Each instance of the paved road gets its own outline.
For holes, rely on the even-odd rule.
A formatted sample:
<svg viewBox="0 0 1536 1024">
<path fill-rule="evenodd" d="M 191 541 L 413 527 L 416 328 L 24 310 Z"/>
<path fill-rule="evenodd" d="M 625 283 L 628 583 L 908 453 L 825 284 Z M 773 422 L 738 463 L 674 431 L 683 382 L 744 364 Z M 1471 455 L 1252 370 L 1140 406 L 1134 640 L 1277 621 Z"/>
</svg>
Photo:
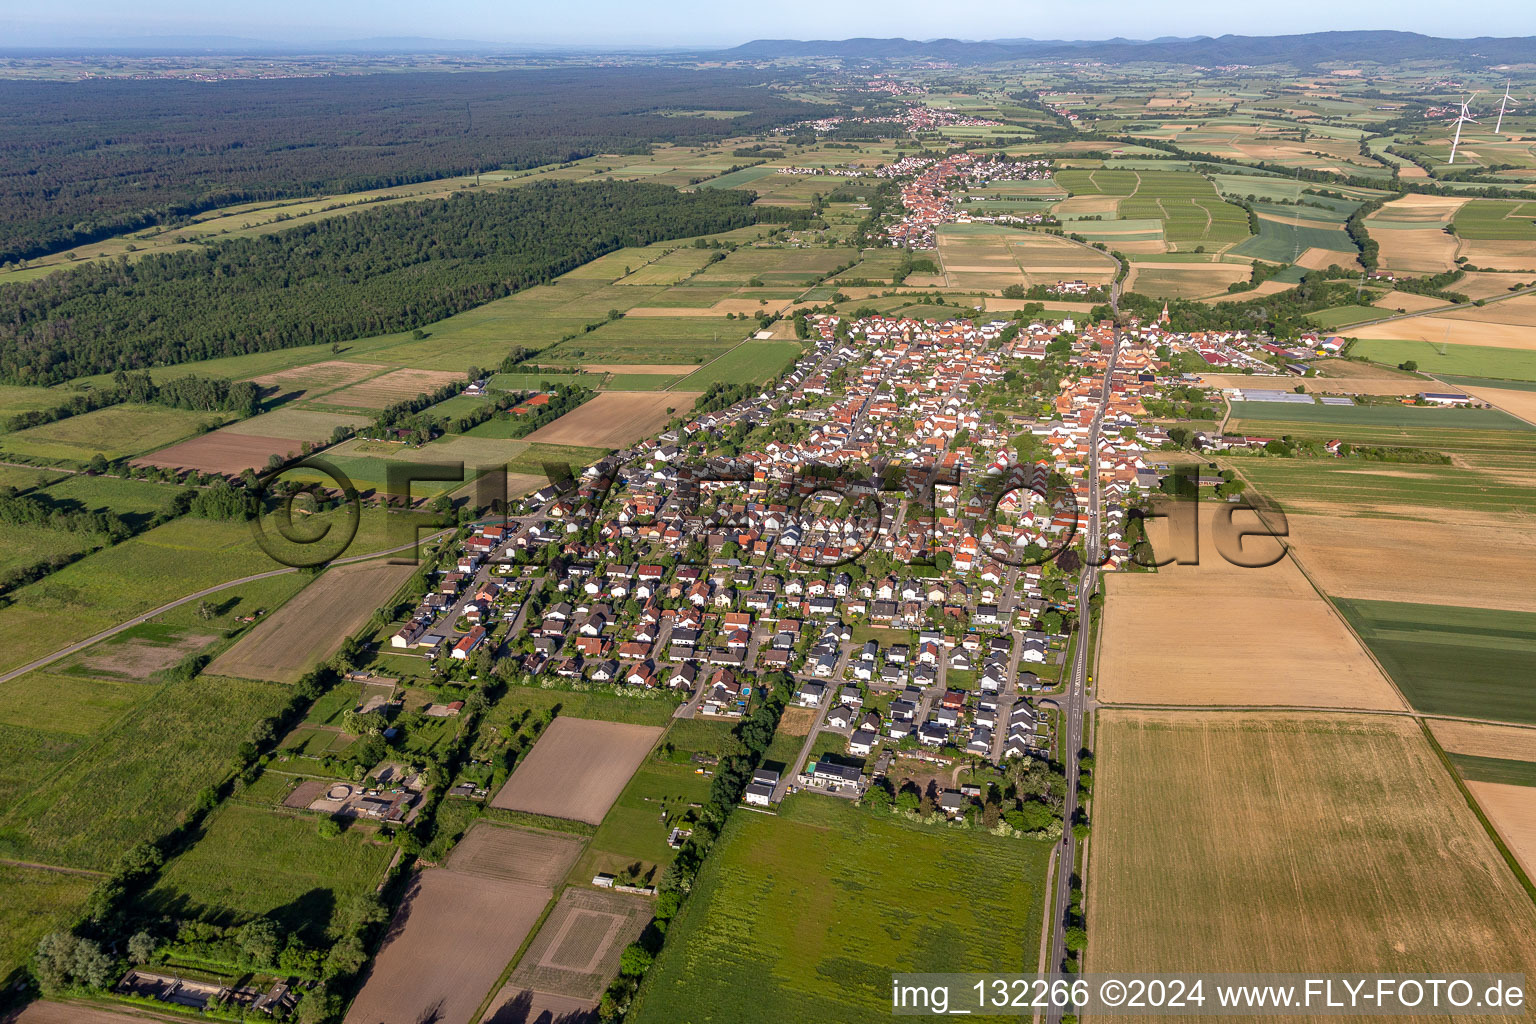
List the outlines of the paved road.
<svg viewBox="0 0 1536 1024">
<path fill-rule="evenodd" d="M 818 707 L 816 716 L 796 759 L 784 773 L 775 789 L 771 799 L 776 804 L 784 798 L 788 787 L 804 768 L 817 735 L 820 731 L 826 715 L 835 703 L 838 687 L 829 683 L 827 689 Z"/>
<path fill-rule="evenodd" d="M 1085 541 L 1086 563 L 1078 587 L 1078 635 L 1066 688 L 1062 696 L 1062 719 L 1057 732 L 1067 783 L 1064 811 L 1065 832 L 1060 849 L 1054 887 L 1054 911 L 1046 960 L 1041 967 L 1042 972 L 1058 973 L 1065 957 L 1065 921 L 1076 857 L 1076 840 L 1070 827 L 1079 804 L 1079 753 L 1083 746 L 1084 716 L 1088 706 L 1088 651 L 1092 625 L 1090 600 L 1098 581 L 1101 500 L 1098 471 L 1098 442 L 1104 410 L 1108 401 L 1113 371 L 1121 341 L 1117 325 L 1114 343 L 1106 363 L 1099 407 L 1090 429 L 1088 478 L 1090 491 L 1088 532 Z M 1060 1024 L 1063 1010 L 1058 1007 L 1046 1011 L 1045 1024 Z M 1112 290 L 1112 304 L 1118 305 L 1119 287 Z"/>
<path fill-rule="evenodd" d="M 295 568 L 289 567 L 243 577 L 203 589 L 153 609 L 127 621 L 0 675 L 1 684 L 78 652 L 94 644 L 147 621 L 170 610 L 229 588 L 264 579 L 296 572 Z M 419 542 L 414 542 L 389 549 L 334 560 L 330 565 L 340 565 L 377 558 L 416 548 Z M 422 544 L 452 531 L 443 531 L 422 539 Z"/>
</svg>

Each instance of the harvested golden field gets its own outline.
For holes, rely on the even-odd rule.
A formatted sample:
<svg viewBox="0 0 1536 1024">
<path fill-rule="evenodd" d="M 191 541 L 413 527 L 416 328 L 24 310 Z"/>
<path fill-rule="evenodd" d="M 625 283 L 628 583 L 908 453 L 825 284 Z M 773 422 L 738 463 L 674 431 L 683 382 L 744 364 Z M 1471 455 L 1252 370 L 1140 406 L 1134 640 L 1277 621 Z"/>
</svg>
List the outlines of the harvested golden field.
<svg viewBox="0 0 1536 1024">
<path fill-rule="evenodd" d="M 1435 274 L 1451 269 L 1458 254 L 1457 240 L 1437 227 L 1399 228 L 1372 232 L 1371 237 L 1379 242 L 1379 258 L 1383 269 L 1407 274 Z"/>
<path fill-rule="evenodd" d="M 1272 538 L 1249 538 L 1238 553 L 1230 543 L 1218 546 L 1215 526 L 1216 502 L 1200 502 L 1198 565 L 1164 565 L 1154 574 L 1112 573 L 1106 577 L 1103 636 L 1110 639 L 1099 652 L 1098 695 L 1106 703 L 1333 707 L 1400 710 L 1403 701 L 1329 605 L 1313 588 L 1289 556 L 1265 568 L 1244 568 L 1230 563 L 1220 551 L 1254 562 L 1275 557 L 1278 542 Z M 1166 518 L 1149 522 L 1149 533 L 1158 559 L 1194 548 L 1182 530 L 1172 539 Z M 1250 531 L 1260 529 L 1256 514 L 1235 515 L 1231 525 Z"/>
<path fill-rule="evenodd" d="M 292 683 L 318 662 L 329 658 L 339 648 L 344 637 L 356 630 L 385 602 L 415 569 L 415 565 L 373 561 L 331 568 L 208 665 L 212 674 L 287 683 Z"/>
<path fill-rule="evenodd" d="M 1392 716 L 1104 710 L 1099 717 L 1093 834 L 1087 903 L 1089 944 L 1086 971 L 1156 971 L 1524 972 L 1536 972 L 1536 910 L 1413 720 Z"/>
<path fill-rule="evenodd" d="M 1536 532 L 1482 516 L 1439 511 L 1439 521 L 1423 521 L 1429 510 L 1414 507 L 1372 509 L 1384 516 L 1407 514 L 1421 518 L 1411 519 L 1349 516 L 1345 507 L 1332 503 L 1317 508 L 1322 514 L 1287 513 L 1291 545 L 1320 588 L 1335 597 L 1536 612 Z"/>
<path fill-rule="evenodd" d="M 1358 261 L 1353 255 L 1335 250 L 1315 247 L 1311 247 L 1304 250 L 1296 261 L 1297 265 L 1311 269 L 1324 269 L 1335 265 L 1346 268 L 1359 269 Z"/>
<path fill-rule="evenodd" d="M 1411 193 L 1384 204 L 1382 208 L 1371 215 L 1367 220 L 1399 221 L 1446 222 L 1469 200 L 1465 197 Z"/>
<path fill-rule="evenodd" d="M 663 730 L 657 727 L 560 716 L 550 725 L 491 802 L 493 807 L 521 811 L 599 824 Z"/>
<path fill-rule="evenodd" d="M 1448 305 L 1447 301 L 1430 296 L 1392 290 L 1370 303 L 1383 309 L 1398 310 L 1404 312 L 1420 312 Z"/>
<path fill-rule="evenodd" d="M 1436 345 L 1444 344 L 1455 345 L 1459 344 L 1536 351 L 1536 320 L 1529 324 L 1490 323 L 1461 316 L 1427 314 L 1356 329 L 1342 328 L 1352 338 L 1424 341 Z"/>
<path fill-rule="evenodd" d="M 402 368 L 340 389 L 319 397 L 316 401 L 320 404 L 371 409 L 381 409 L 423 393 L 429 393 L 444 385 L 456 382 L 465 382 L 465 375 L 460 372 Z"/>
<path fill-rule="evenodd" d="M 377 1024 L 381 1022 L 467 1024 L 541 916 L 552 895 L 551 889 L 437 868 L 425 871 L 414 879 L 362 987 L 345 1018 L 346 1024 Z"/>
<path fill-rule="evenodd" d="M 505 881 L 526 883 L 553 888 L 560 884 L 581 853 L 586 841 L 581 837 L 480 821 L 475 824 L 453 849 L 445 866 L 456 871 Z"/>
<path fill-rule="evenodd" d="M 1528 422 L 1536 423 L 1536 392 L 1512 389 L 1477 387 L 1463 389 L 1468 393 L 1480 400 Z"/>
<path fill-rule="evenodd" d="M 1437 741 L 1449 752 L 1474 756 L 1536 762 L 1536 728 L 1436 719 L 1428 722 Z M 1532 793 L 1533 803 L 1536 803 L 1536 793 Z"/>
<path fill-rule="evenodd" d="M 1254 288 L 1234 296 L 1226 294 L 1207 296 L 1199 301 L 1216 302 L 1239 300 L 1276 294 L 1297 287 L 1293 284 L 1272 280 L 1261 283 Z"/>
<path fill-rule="evenodd" d="M 1502 783 L 1467 781 L 1466 785 L 1507 846 L 1529 878 L 1536 877 L 1536 788 Z"/>
<path fill-rule="evenodd" d="M 1508 239 L 1462 239 L 1457 255 L 1466 257 L 1471 265 L 1498 271 L 1536 271 L 1536 246 L 1528 240 Z"/>
<path fill-rule="evenodd" d="M 1522 285 L 1531 283 L 1531 279 L 1525 276 L 1496 273 L 1468 273 L 1451 286 L 1452 290 L 1468 295 L 1472 299 L 1485 299 L 1506 294 L 1513 285 Z"/>
<path fill-rule="evenodd" d="M 1221 298 L 1232 298 L 1226 290 L 1229 284 L 1248 280 L 1251 272 L 1246 265 L 1226 264 L 1138 264 L 1133 262 L 1125 285 L 1126 291 L 1135 291 L 1156 297 L 1194 298 L 1219 293 Z"/>
<path fill-rule="evenodd" d="M 1329 378 L 1324 377 L 1301 379 L 1290 376 L 1269 376 L 1234 374 L 1201 374 L 1201 380 L 1206 386 L 1220 388 L 1245 388 L 1290 390 L 1299 384 L 1309 393 L 1364 395 L 1404 395 L 1417 394 L 1430 385 L 1425 381 L 1406 377 L 1351 377 Z M 1444 388 L 1449 392 L 1458 392 L 1462 389 L 1439 385 L 1436 389 Z"/>
<path fill-rule="evenodd" d="M 620 448 L 656 432 L 675 415 L 684 415 L 691 409 L 701 392 L 666 391 L 662 392 L 604 392 L 527 436 L 525 440 L 530 443 L 544 443 L 613 448 Z"/>
</svg>

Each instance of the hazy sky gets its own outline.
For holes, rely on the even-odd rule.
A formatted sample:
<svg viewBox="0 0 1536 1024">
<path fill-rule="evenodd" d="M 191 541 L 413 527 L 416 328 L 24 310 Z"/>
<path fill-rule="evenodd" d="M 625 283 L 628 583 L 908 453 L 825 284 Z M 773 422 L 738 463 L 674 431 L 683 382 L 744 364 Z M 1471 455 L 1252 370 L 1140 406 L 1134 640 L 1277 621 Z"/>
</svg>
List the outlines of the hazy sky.
<svg viewBox="0 0 1536 1024">
<path fill-rule="evenodd" d="M 0 8 L 0 46 L 47 45 L 89 39 L 131 43 L 134 37 L 230 35 L 293 43 L 386 36 L 420 36 L 531 44 L 658 45 L 736 44 L 754 38 L 844 38 L 850 36 L 992 38 L 1151 38 L 1162 35 L 1277 34 L 1342 29 L 1398 29 L 1452 37 L 1536 35 L 1536 5 L 1527 0 L 1485 0 L 1473 6 L 1426 0 L 1406 0 L 1388 5 L 1309 0 L 1261 3 L 1226 0 L 1080 0 L 1071 4 L 1002 0 L 775 0 L 742 3 L 729 0 L 540 0 L 264 0 L 236 3 L 225 0 L 63 0 L 39 5 L 9 1 Z"/>
</svg>

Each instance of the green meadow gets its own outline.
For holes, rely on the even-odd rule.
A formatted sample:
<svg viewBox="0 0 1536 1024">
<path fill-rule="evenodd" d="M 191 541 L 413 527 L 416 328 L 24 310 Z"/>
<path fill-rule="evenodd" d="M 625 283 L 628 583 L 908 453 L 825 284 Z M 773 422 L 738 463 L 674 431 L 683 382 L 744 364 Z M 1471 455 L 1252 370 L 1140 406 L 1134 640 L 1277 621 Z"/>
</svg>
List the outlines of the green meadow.
<svg viewBox="0 0 1536 1024">
<path fill-rule="evenodd" d="M 1494 610 L 1334 598 L 1335 603 L 1417 711 L 1429 714 L 1476 717 L 1521 723 L 1536 723 L 1536 688 L 1532 688 L 1530 668 L 1536 658 L 1536 614 Z"/>
</svg>

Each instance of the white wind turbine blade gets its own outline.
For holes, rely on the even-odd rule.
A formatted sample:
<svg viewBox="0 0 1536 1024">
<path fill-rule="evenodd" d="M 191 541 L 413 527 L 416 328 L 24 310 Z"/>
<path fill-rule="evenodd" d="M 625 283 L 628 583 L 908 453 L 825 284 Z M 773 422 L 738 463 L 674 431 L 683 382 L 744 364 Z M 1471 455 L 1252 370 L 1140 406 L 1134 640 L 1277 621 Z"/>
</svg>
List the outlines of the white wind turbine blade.
<svg viewBox="0 0 1536 1024">
<path fill-rule="evenodd" d="M 1497 134 L 1501 133 L 1502 119 L 1506 112 L 1508 104 L 1512 98 L 1509 91 L 1511 82 L 1507 80 L 1505 93 L 1501 100 L 1495 132 Z"/>
<path fill-rule="evenodd" d="M 1448 163 L 1453 165 L 1462 129 L 1463 123 L 1479 123 L 1470 116 L 1469 107 L 1470 102 L 1478 94 L 1474 91 L 1461 105 L 1461 110 L 1457 119 L 1456 130 Z"/>
</svg>

